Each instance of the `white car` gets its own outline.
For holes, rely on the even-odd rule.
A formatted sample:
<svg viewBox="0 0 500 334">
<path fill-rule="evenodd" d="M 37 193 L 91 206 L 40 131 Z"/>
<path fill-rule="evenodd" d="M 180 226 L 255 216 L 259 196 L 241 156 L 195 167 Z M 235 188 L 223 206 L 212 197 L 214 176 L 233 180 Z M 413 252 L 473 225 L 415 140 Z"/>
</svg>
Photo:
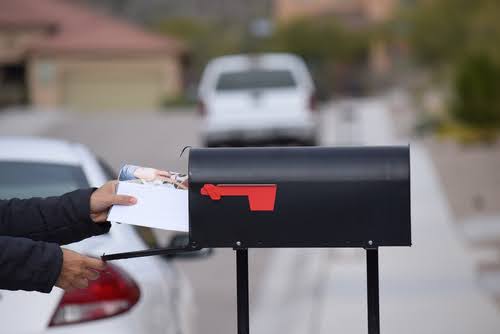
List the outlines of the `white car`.
<svg viewBox="0 0 500 334">
<path fill-rule="evenodd" d="M 200 111 L 204 118 L 201 130 L 204 141 L 207 146 L 216 146 L 237 144 L 292 143 L 307 145 L 314 145 L 316 141 L 315 102 L 315 94 L 313 82 L 305 64 L 299 57 L 289 54 L 270 54 L 255 55 L 232 55 L 214 59 L 205 68 L 199 87 Z"/>
<path fill-rule="evenodd" d="M 98 280 L 91 281 L 87 289 L 67 292 L 55 287 L 50 294 L 30 292 L 0 290 L 1 333 L 106 333 L 173 333 L 191 333 L 192 299 L 192 289 L 170 260 L 156 256 L 108 262 L 108 274 L 102 274 Z M 97 187 L 114 177 L 111 170 L 85 147 L 79 144 L 36 138 L 0 138 L 0 198 L 26 197 L 58 195 L 78 188 Z M 113 224 L 110 233 L 65 246 L 81 253 L 97 257 L 103 254 L 150 248 L 145 240 L 152 241 L 150 231 L 143 228 L 139 231 L 132 226 L 123 224 Z"/>
</svg>

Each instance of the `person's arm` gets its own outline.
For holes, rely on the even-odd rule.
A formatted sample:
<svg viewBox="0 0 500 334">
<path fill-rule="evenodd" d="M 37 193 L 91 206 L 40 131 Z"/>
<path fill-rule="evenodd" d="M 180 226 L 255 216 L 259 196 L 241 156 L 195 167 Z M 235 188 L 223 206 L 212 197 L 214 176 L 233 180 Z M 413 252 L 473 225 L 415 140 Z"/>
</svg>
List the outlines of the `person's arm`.
<svg viewBox="0 0 500 334">
<path fill-rule="evenodd" d="M 105 264 L 101 260 L 84 256 L 70 250 L 60 248 L 58 244 L 31 240 L 32 239 L 0 236 L 0 289 L 34 291 L 49 293 L 54 286 L 64 289 L 84 288 L 88 286 L 88 281 L 98 279 L 99 271 L 105 269 Z"/>
<path fill-rule="evenodd" d="M 0 235 L 16 237 L 23 237 L 40 241 L 54 242 L 60 244 L 66 244 L 81 240 L 95 235 L 99 235 L 108 232 L 110 228 L 110 223 L 95 224 L 90 217 L 90 198 L 95 189 L 86 189 L 82 190 L 77 190 L 57 197 L 39 198 L 33 198 L 24 200 L 18 199 L 13 199 L 0 202 Z"/>
<path fill-rule="evenodd" d="M 13 290 L 17 290 L 36 291 L 48 293 L 56 283 L 61 271 L 63 259 L 62 252 L 58 244 L 35 241 L 25 238 L 21 238 L 0 236 L 0 289 Z"/>
<path fill-rule="evenodd" d="M 86 238 L 108 232 L 110 228 L 110 223 L 105 221 L 110 207 L 115 204 L 126 205 L 134 204 L 136 200 L 128 196 L 115 195 L 116 180 L 107 183 L 98 189 L 81 189 L 57 197 L 25 199 L 27 200 L 15 199 L 0 202 L 0 235 L 5 236 L 30 238 L 36 241 L 43 241 L 66 244 L 82 240 Z"/>
</svg>

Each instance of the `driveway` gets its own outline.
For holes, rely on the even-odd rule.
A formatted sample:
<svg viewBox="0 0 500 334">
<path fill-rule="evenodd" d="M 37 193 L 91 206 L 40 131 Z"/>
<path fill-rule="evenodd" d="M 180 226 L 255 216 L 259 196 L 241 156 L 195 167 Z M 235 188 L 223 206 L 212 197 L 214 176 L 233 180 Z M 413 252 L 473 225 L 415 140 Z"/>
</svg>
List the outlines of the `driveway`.
<svg viewBox="0 0 500 334">
<path fill-rule="evenodd" d="M 419 143 L 411 143 L 413 248 L 384 248 L 380 250 L 380 275 L 381 329 L 382 333 L 498 333 L 500 326 L 500 315 L 491 297 L 485 295 L 476 282 L 476 257 L 464 244 L 454 224 L 449 205 L 427 150 Z M 250 250 L 250 281 L 251 331 L 255 333 L 366 333 L 366 284 L 364 251 L 355 249 L 274 249 L 270 250 Z M 34 135 L 60 138 L 84 143 L 105 159 L 116 169 L 126 162 L 168 168 L 182 171 L 186 169 L 186 158 L 178 158 L 182 148 L 188 145 L 199 146 L 198 119 L 193 110 L 178 110 L 165 112 L 82 114 L 57 112 L 7 113 L 0 114 L 0 135 Z M 227 334 L 236 333 L 235 290 L 235 260 L 233 250 L 217 250 L 212 258 L 200 261 L 178 261 L 177 265 L 192 282 L 198 307 L 197 332 Z M 367 100 L 348 100 L 326 105 L 321 112 L 321 145 L 371 145 L 408 144 L 397 132 L 385 100 L 380 98 Z"/>
</svg>

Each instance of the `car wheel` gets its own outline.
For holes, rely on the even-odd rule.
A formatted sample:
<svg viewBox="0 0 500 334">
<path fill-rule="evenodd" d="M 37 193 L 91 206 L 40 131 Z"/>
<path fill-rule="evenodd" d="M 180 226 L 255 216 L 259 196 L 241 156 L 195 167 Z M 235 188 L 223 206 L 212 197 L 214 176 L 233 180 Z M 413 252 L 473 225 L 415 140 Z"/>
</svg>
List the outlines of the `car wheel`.
<svg viewBox="0 0 500 334">
<path fill-rule="evenodd" d="M 317 146 L 318 144 L 317 139 L 315 138 L 309 138 L 311 139 L 303 140 L 301 144 L 303 145 L 301 146 Z"/>
</svg>

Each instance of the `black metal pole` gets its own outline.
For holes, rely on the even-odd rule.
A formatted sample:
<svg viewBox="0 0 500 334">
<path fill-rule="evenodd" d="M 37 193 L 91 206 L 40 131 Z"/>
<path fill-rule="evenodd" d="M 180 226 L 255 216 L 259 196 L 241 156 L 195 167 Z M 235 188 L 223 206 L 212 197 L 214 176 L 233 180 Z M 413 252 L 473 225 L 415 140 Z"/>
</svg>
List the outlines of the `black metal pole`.
<svg viewBox="0 0 500 334">
<path fill-rule="evenodd" d="M 160 255 L 174 255 L 180 253 L 194 252 L 202 249 L 198 247 L 185 246 L 180 247 L 171 247 L 155 249 L 150 249 L 139 251 L 126 252 L 122 253 L 108 254 L 103 254 L 100 258 L 104 261 L 108 261 L 122 259 L 127 259 L 131 258 L 151 256 Z"/>
<path fill-rule="evenodd" d="M 249 334 L 249 300 L 248 277 L 248 249 L 236 249 L 237 279 L 237 310 L 238 334 Z"/>
<path fill-rule="evenodd" d="M 366 249 L 367 276 L 367 298 L 368 320 L 368 334 L 379 334 L 380 332 L 379 298 L 379 280 L 378 257 L 378 249 Z"/>
</svg>

